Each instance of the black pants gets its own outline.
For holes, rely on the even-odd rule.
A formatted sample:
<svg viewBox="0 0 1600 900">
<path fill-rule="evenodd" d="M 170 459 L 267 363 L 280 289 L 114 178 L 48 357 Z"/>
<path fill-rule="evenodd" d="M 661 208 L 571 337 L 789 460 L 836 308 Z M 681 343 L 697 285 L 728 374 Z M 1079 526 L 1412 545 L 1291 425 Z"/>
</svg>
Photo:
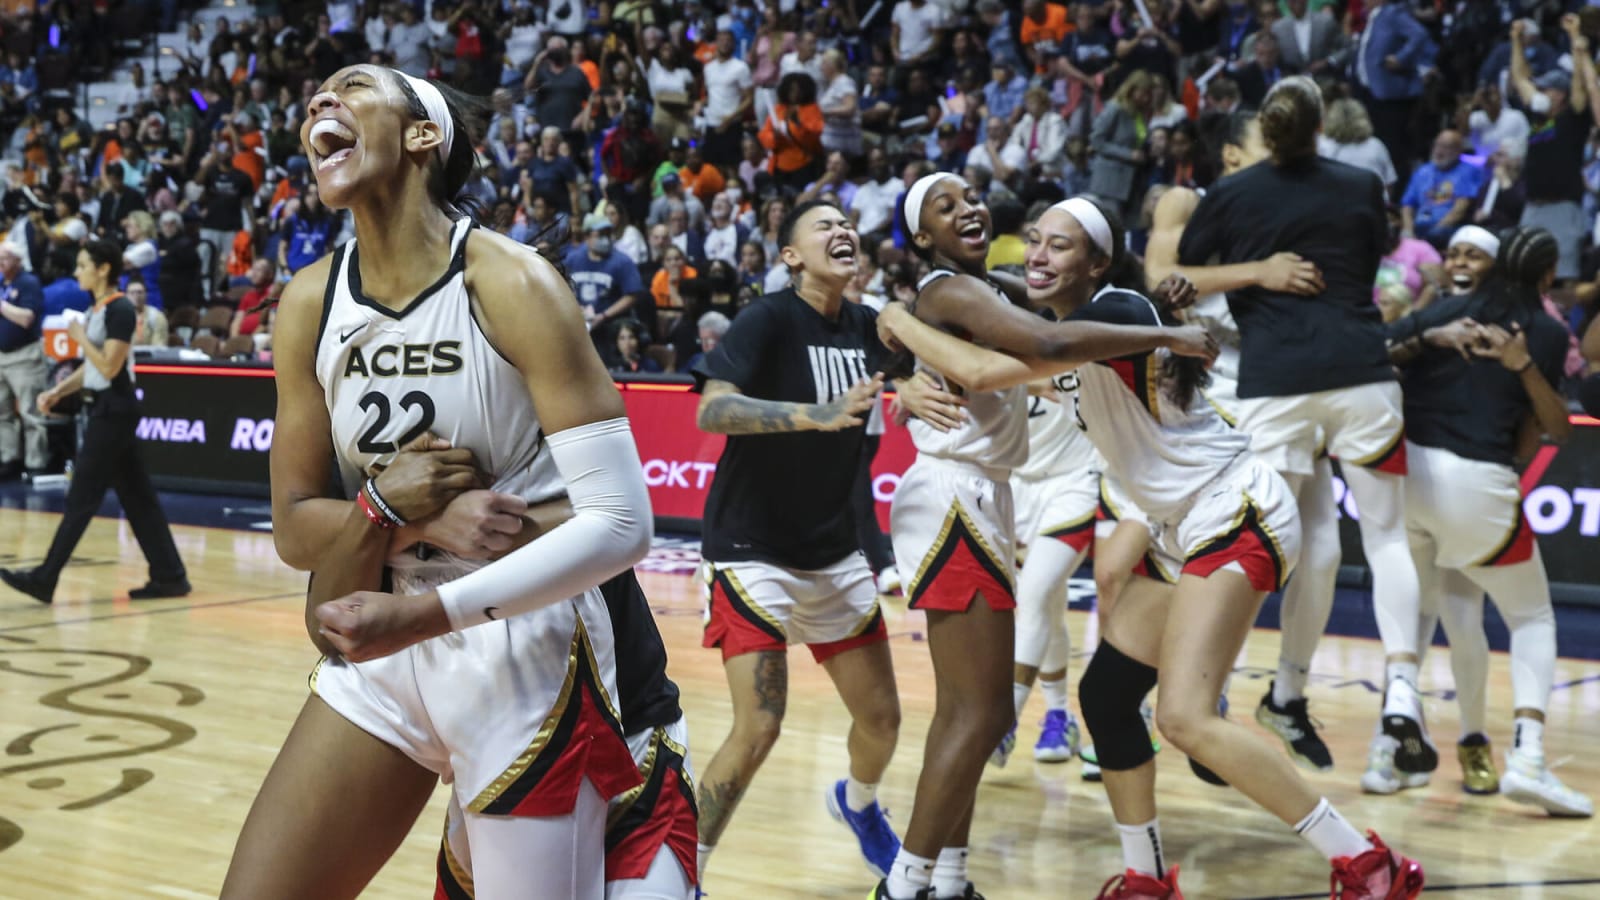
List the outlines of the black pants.
<svg viewBox="0 0 1600 900">
<path fill-rule="evenodd" d="M 1380 100 L 1366 92 L 1365 101 L 1373 127 L 1374 134 L 1387 148 L 1397 175 L 1395 191 L 1403 192 L 1408 184 L 1410 174 L 1418 155 L 1412 118 L 1418 100 L 1412 99 Z M 1391 201 L 1399 199 L 1397 194 Z"/>
<path fill-rule="evenodd" d="M 893 565 L 892 547 L 889 540 L 880 529 L 876 513 L 876 502 L 873 496 L 871 466 L 879 447 L 881 437 L 869 435 L 864 438 L 856 472 L 855 483 L 851 496 L 852 511 L 854 515 L 859 547 L 866 557 L 873 574 L 881 572 Z"/>
<path fill-rule="evenodd" d="M 76 458 L 66 498 L 64 514 L 44 562 L 34 572 L 38 580 L 54 585 L 110 488 L 115 491 L 137 541 L 148 562 L 150 581 L 164 583 L 185 580 L 186 574 L 157 495 L 146 471 L 135 433 L 139 420 L 138 403 L 130 389 L 127 393 L 109 392 L 97 395 L 90 405 L 85 431 Z"/>
<path fill-rule="evenodd" d="M 742 147 L 743 129 L 741 125 L 736 124 L 724 130 L 709 126 L 705 131 L 701 147 L 702 155 L 705 161 L 717 166 L 728 167 L 737 166 L 742 157 Z"/>
</svg>

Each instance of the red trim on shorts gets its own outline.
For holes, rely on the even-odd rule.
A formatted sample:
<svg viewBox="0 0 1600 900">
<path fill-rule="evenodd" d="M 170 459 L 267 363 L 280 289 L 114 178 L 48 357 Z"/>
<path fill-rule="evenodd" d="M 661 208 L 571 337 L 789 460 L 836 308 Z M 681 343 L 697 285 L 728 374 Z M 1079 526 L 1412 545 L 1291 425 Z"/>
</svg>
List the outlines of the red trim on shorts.
<svg viewBox="0 0 1600 900">
<path fill-rule="evenodd" d="M 1281 589 L 1287 576 L 1283 561 L 1270 534 L 1260 523 L 1260 513 L 1254 505 L 1250 504 L 1240 525 L 1228 533 L 1207 543 L 1185 561 L 1181 573 L 1206 578 L 1230 563 L 1238 563 L 1246 575 L 1252 587 L 1259 591 L 1268 592 Z"/>
<path fill-rule="evenodd" d="M 698 849 L 697 810 L 690 781 L 683 773 L 684 759 L 662 742 L 657 742 L 655 766 L 641 796 L 608 827 L 605 863 L 607 882 L 641 879 L 646 876 L 662 846 L 666 846 L 682 866 L 691 886 L 698 884 Z"/>
<path fill-rule="evenodd" d="M 1047 533 L 1043 536 L 1057 540 L 1069 546 L 1077 553 L 1083 553 L 1088 551 L 1094 542 L 1096 523 L 1099 517 L 1099 509 L 1096 515 L 1077 525 L 1071 526 Z"/>
<path fill-rule="evenodd" d="M 1403 428 L 1388 448 L 1366 462 L 1356 464 L 1364 468 L 1395 475 L 1406 475 L 1408 471 L 1407 458 L 1407 445 Z"/>
<path fill-rule="evenodd" d="M 1015 609 L 1016 603 L 1011 582 L 998 572 L 994 564 L 969 535 L 958 517 L 945 544 L 923 574 L 908 602 L 910 609 L 967 612 L 977 594 L 981 593 L 992 610 L 1000 611 Z"/>
<path fill-rule="evenodd" d="M 1484 562 L 1479 566 L 1492 567 L 1515 565 L 1532 559 L 1535 547 L 1535 535 L 1523 513 L 1519 501 L 1516 521 L 1512 531 L 1503 545 Z"/>
<path fill-rule="evenodd" d="M 434 900 L 473 900 L 474 895 L 457 879 L 450 867 L 450 861 L 447 857 L 447 841 L 441 841 L 441 846 L 436 863 L 436 883 Z"/>
<path fill-rule="evenodd" d="M 834 657 L 847 651 L 887 641 L 887 631 L 881 610 L 875 610 L 871 620 L 859 635 L 835 641 L 814 643 L 808 645 L 816 662 L 823 663 Z"/>
<path fill-rule="evenodd" d="M 785 652 L 787 648 L 787 639 L 748 605 L 729 581 L 726 573 L 719 570 L 714 572 L 711 590 L 710 612 L 703 636 L 703 646 L 707 648 L 721 648 L 724 662 L 738 656 L 756 652 L 772 651 Z"/>
<path fill-rule="evenodd" d="M 600 682 L 593 671 L 589 649 L 582 641 L 574 643 L 578 657 L 573 673 L 574 681 L 554 730 L 536 757 L 489 802 L 473 802 L 468 810 L 484 814 L 534 817 L 567 815 L 573 812 L 582 783 L 586 778 L 607 801 L 643 783 L 618 721 L 602 698 Z"/>
</svg>

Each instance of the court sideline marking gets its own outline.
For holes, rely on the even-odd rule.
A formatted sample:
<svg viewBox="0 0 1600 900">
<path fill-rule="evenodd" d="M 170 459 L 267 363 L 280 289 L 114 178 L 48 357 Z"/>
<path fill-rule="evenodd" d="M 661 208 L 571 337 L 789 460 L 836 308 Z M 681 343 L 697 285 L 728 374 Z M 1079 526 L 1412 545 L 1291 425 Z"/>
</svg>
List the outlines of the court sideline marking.
<svg viewBox="0 0 1600 900">
<path fill-rule="evenodd" d="M 62 620 L 56 620 L 25 625 L 0 627 L 0 633 L 5 633 L 87 623 L 101 621 L 158 615 L 176 612 L 198 610 L 284 599 L 304 596 L 303 590 L 270 595 L 206 603 L 183 604 L 159 609 L 150 609 Z M 106 601 L 89 601 L 95 603 Z"/>
</svg>

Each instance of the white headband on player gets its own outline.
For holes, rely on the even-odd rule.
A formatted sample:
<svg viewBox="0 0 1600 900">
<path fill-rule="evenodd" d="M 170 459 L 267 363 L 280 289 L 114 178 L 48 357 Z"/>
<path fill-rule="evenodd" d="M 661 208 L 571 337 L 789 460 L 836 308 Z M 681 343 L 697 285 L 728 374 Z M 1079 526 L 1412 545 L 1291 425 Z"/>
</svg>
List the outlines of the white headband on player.
<svg viewBox="0 0 1600 900">
<path fill-rule="evenodd" d="M 1497 258 L 1501 242 L 1494 234 L 1479 226 L 1473 225 L 1467 225 L 1458 229 L 1451 238 L 1449 245 L 1464 244 L 1481 250 L 1492 258 Z"/>
<path fill-rule="evenodd" d="M 1101 211 L 1091 202 L 1080 197 L 1075 197 L 1054 204 L 1051 209 L 1062 211 L 1073 217 L 1083 228 L 1091 241 L 1100 251 L 1108 256 L 1114 256 L 1113 236 L 1111 226 Z"/>
<path fill-rule="evenodd" d="M 958 182 L 965 188 L 968 184 L 960 176 L 946 172 L 937 172 L 918 179 L 907 192 L 904 208 L 906 221 L 908 228 L 908 236 L 916 234 L 920 229 L 920 218 L 922 206 L 928 191 L 943 179 L 953 179 Z"/>
<path fill-rule="evenodd" d="M 437 125 L 442 133 L 442 140 L 438 148 L 441 161 L 448 162 L 453 143 L 454 131 L 453 121 L 443 94 L 431 82 L 414 77 L 404 72 L 394 70 L 409 85 L 420 101 L 427 114 L 427 119 Z"/>
</svg>

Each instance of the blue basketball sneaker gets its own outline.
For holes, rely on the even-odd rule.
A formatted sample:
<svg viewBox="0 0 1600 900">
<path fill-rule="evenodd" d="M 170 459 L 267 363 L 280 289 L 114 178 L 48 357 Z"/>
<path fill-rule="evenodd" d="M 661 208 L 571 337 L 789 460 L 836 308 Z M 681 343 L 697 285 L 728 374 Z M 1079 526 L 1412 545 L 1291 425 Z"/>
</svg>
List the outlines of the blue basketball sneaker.
<svg viewBox="0 0 1600 900">
<path fill-rule="evenodd" d="M 876 801 L 860 812 L 851 811 L 846 801 L 846 780 L 839 780 L 826 795 L 827 808 L 833 818 L 849 827 L 855 835 L 870 870 L 879 878 L 885 878 L 901 846 L 900 840 L 891 827 L 884 811 Z"/>
<path fill-rule="evenodd" d="M 1042 724 L 1041 735 L 1034 749 L 1034 757 L 1037 761 L 1050 763 L 1065 762 L 1076 756 L 1079 748 L 1079 728 L 1076 719 L 1067 710 L 1048 710 Z"/>
<path fill-rule="evenodd" d="M 1004 768 L 1016 747 L 1016 735 L 1017 725 L 1013 724 L 989 758 L 988 763 L 997 768 Z"/>
</svg>

